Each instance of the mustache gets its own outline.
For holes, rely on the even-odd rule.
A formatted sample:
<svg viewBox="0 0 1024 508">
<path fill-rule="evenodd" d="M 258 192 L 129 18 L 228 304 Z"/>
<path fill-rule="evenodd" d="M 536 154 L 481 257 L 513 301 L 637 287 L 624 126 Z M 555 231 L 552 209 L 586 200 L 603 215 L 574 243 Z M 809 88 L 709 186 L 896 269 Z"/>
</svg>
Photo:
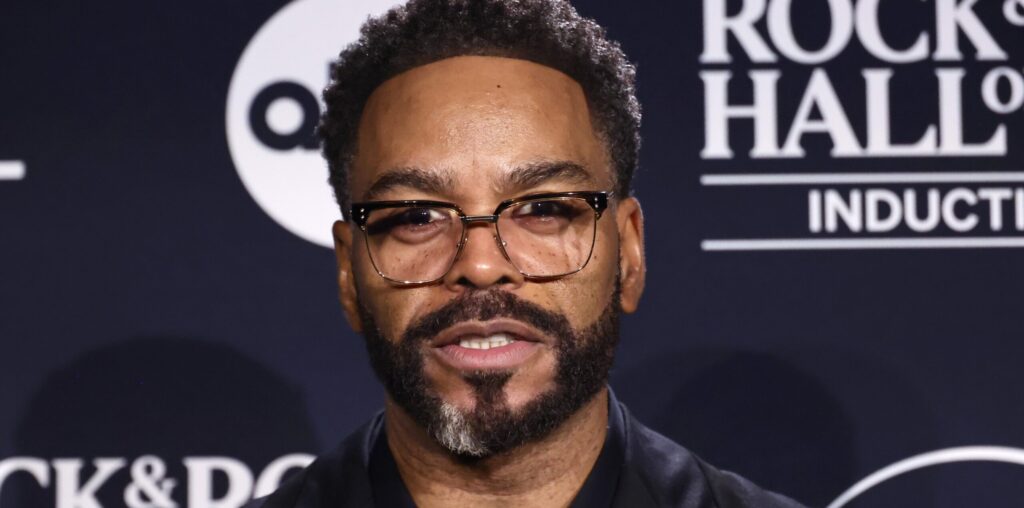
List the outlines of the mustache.
<svg viewBox="0 0 1024 508">
<path fill-rule="evenodd" d="M 468 292 L 450 301 L 438 309 L 419 318 L 410 325 L 403 334 L 401 340 L 402 344 L 413 344 L 428 341 L 446 329 L 465 321 L 485 321 L 500 317 L 518 320 L 527 324 L 556 340 L 573 335 L 573 329 L 565 316 L 545 309 L 510 292 L 498 289 Z"/>
</svg>

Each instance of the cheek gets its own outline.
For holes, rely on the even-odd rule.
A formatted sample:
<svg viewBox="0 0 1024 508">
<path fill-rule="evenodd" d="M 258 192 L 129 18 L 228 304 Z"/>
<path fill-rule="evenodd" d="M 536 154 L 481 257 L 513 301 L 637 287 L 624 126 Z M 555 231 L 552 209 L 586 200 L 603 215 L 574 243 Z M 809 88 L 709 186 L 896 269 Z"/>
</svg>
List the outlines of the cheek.
<svg viewBox="0 0 1024 508">
<path fill-rule="evenodd" d="M 418 296 L 420 291 L 414 288 L 394 288 L 388 282 L 378 275 L 372 264 L 366 256 L 364 250 L 363 255 L 355 256 L 353 262 L 353 272 L 358 293 L 357 297 L 361 306 L 370 312 L 377 327 L 384 336 L 392 341 L 397 341 L 410 322 L 415 310 L 422 299 Z"/>
<path fill-rule="evenodd" d="M 584 271 L 592 269 L 588 276 L 601 295 L 601 302 L 602 306 L 613 290 L 616 280 L 619 276 L 620 262 L 618 236 L 617 230 L 614 229 L 614 223 L 610 222 L 604 226 L 612 225 L 599 230 L 598 237 L 590 262 Z"/>
<path fill-rule="evenodd" d="M 611 239 L 601 238 L 595 247 L 590 260 L 583 270 L 565 279 L 551 283 L 551 296 L 562 314 L 568 318 L 574 329 L 580 330 L 596 322 L 607 308 L 608 300 L 614 291 L 619 269 L 619 260 L 617 244 L 612 244 Z"/>
<path fill-rule="evenodd" d="M 595 289 L 595 293 L 590 300 L 597 308 L 596 312 L 600 313 L 604 311 L 609 298 L 614 291 L 619 278 L 620 264 L 618 237 L 617 231 L 613 229 L 609 231 L 604 231 L 595 247 L 592 259 L 594 265 L 592 275 L 592 285 Z"/>
</svg>

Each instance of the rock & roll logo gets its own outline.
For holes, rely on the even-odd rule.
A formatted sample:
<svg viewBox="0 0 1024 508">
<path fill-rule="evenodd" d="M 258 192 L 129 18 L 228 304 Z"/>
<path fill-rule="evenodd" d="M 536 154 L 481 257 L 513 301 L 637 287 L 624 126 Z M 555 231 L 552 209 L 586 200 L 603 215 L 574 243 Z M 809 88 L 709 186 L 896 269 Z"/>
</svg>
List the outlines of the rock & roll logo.
<svg viewBox="0 0 1024 508">
<path fill-rule="evenodd" d="M 15 475 L 28 475 L 43 489 L 53 488 L 53 507 L 58 508 L 103 508 L 97 497 L 100 488 L 110 488 L 116 485 L 123 490 L 123 506 L 130 508 L 180 508 L 175 499 L 183 499 L 189 508 L 238 508 L 253 498 L 266 496 L 274 491 L 288 472 L 303 468 L 313 461 L 314 457 L 306 454 L 293 454 L 280 457 L 267 464 L 257 475 L 244 463 L 232 457 L 185 457 L 182 461 L 186 474 L 182 480 L 170 477 L 168 465 L 161 457 L 143 456 L 133 460 L 117 457 L 95 458 L 90 463 L 80 458 L 61 458 L 50 460 L 34 457 L 12 457 L 0 460 L 0 493 L 6 480 Z M 114 480 L 117 474 L 126 470 L 130 474 L 127 484 L 117 484 Z"/>
<path fill-rule="evenodd" d="M 879 0 L 821 0 L 812 6 L 827 9 L 825 42 L 797 34 L 793 0 L 703 0 L 703 37 L 699 75 L 704 91 L 704 143 L 699 155 L 705 168 L 724 167 L 715 161 L 734 161 L 729 167 L 748 166 L 743 172 L 705 171 L 700 180 L 709 193 L 760 189 L 774 197 L 779 189 L 799 190 L 807 213 L 781 238 L 721 238 L 702 241 L 703 250 L 752 250 L 1024 247 L 1024 168 L 1006 166 L 1020 160 L 1021 134 L 1012 129 L 1024 120 L 1024 71 L 1019 54 L 1024 33 L 1024 0 L 928 0 L 921 2 L 883 2 Z M 761 167 L 779 168 L 778 161 L 821 160 L 819 169 L 781 172 L 758 171 Z M 829 166 L 857 160 L 862 170 L 831 172 Z M 832 146 L 826 153 L 808 153 L 807 145 L 825 140 Z M 850 76 L 850 61 L 856 62 L 859 79 L 834 80 L 834 75 Z M 751 142 L 737 140 L 736 130 L 750 128 Z M 783 99 L 799 97 L 795 110 Z M 907 170 L 906 160 L 915 158 L 914 170 Z M 922 171 L 920 160 L 930 161 Z"/>
</svg>

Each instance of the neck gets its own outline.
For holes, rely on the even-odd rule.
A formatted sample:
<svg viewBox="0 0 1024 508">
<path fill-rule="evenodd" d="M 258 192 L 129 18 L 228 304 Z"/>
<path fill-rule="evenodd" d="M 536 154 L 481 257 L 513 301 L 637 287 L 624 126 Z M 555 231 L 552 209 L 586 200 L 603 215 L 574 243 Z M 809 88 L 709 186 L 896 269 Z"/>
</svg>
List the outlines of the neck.
<svg viewBox="0 0 1024 508">
<path fill-rule="evenodd" d="M 458 459 L 442 447 L 401 409 L 389 399 L 386 405 L 386 427 L 389 447 L 394 457 L 403 481 L 417 505 L 423 507 L 461 505 L 484 506 L 568 506 L 585 481 L 603 448 L 607 427 L 607 389 L 603 388 L 596 396 L 544 439 L 530 443 L 504 453 L 467 463 Z"/>
</svg>

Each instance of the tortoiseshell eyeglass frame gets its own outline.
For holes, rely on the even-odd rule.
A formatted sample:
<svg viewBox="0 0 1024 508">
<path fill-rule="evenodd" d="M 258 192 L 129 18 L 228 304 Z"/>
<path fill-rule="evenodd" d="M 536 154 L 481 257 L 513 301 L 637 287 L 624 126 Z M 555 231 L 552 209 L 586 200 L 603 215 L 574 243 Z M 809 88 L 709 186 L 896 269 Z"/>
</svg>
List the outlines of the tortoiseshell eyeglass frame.
<svg viewBox="0 0 1024 508">
<path fill-rule="evenodd" d="M 610 191 L 569 191 L 531 194 L 505 200 L 499 203 L 491 215 L 466 215 L 456 203 L 430 200 L 401 200 L 357 202 L 352 204 L 349 216 L 352 222 L 362 231 L 368 255 L 378 275 L 396 285 L 405 286 L 431 284 L 444 278 L 458 259 L 467 239 L 467 225 L 478 222 L 495 224 L 495 238 L 503 257 L 525 277 L 532 280 L 550 280 L 574 274 L 585 268 L 591 258 L 596 238 L 597 222 L 608 207 L 609 201 L 615 194 Z M 552 199 L 567 199 L 582 200 L 593 209 L 594 217 L 593 235 L 587 257 L 579 268 L 565 273 L 545 275 L 530 274 L 518 268 L 506 252 L 506 243 L 501 238 L 501 232 L 497 225 L 500 214 L 510 207 L 527 202 Z M 389 277 L 380 270 L 372 252 L 366 229 L 370 213 L 375 210 L 402 207 L 420 207 L 445 208 L 454 211 L 461 221 L 462 229 L 456 251 L 445 271 L 436 278 L 424 280 L 400 280 Z"/>
</svg>

